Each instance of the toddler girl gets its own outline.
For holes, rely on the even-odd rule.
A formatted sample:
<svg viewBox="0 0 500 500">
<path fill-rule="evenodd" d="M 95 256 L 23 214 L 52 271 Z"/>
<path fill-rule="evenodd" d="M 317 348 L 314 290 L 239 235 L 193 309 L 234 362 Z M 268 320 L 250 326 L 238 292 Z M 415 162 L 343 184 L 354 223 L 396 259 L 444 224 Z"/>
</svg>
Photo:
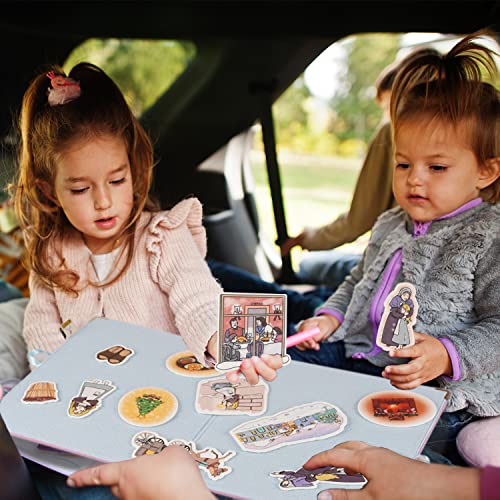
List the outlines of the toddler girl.
<svg viewBox="0 0 500 500">
<path fill-rule="evenodd" d="M 359 264 L 341 286 L 311 318 L 303 322 L 301 329 L 317 326 L 322 334 L 289 350 L 293 359 L 381 375 L 399 389 L 412 389 L 431 381 L 450 391 L 451 396 L 434 436 L 441 431 L 448 433 L 441 440 L 452 440 L 465 423 L 476 418 L 500 414 L 500 211 L 500 161 L 499 157 L 500 115 L 499 94 L 495 87 L 482 81 L 482 72 L 496 78 L 497 71 L 491 51 L 477 43 L 475 33 L 463 39 L 446 55 L 425 55 L 409 62 L 398 72 L 391 100 L 391 117 L 395 147 L 394 194 L 399 206 L 382 214 L 373 227 L 370 241 Z M 375 343 L 385 298 L 400 282 L 410 282 L 416 287 L 419 309 L 415 330 L 415 345 L 385 353 Z"/>
<path fill-rule="evenodd" d="M 98 316 L 139 324 L 143 326 L 181 334 L 188 347 L 201 362 L 209 365 L 216 354 L 217 302 L 221 289 L 205 263 L 206 237 L 202 222 L 202 206 L 196 198 L 185 199 L 168 211 L 159 211 L 149 196 L 153 165 L 153 148 L 150 139 L 130 110 L 120 90 L 102 70 L 88 63 L 75 65 L 67 78 L 59 66 L 33 79 L 24 96 L 20 118 L 21 142 L 19 173 L 15 194 L 16 211 L 25 236 L 30 277 L 30 300 L 26 310 L 23 334 L 29 350 L 55 351 L 64 341 L 58 328 L 69 318 L 76 329 Z M 243 372 L 254 381 L 260 374 L 271 379 L 280 360 L 254 360 Z"/>
</svg>

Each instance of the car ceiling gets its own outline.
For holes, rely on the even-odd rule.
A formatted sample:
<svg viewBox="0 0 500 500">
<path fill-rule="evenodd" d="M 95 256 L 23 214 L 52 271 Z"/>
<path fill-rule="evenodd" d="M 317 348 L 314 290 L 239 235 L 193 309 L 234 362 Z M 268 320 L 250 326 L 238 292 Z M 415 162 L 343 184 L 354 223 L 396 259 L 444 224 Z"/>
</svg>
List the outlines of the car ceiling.
<svg viewBox="0 0 500 500">
<path fill-rule="evenodd" d="M 162 186 L 176 182 L 179 187 L 175 196 L 189 192 L 190 173 L 204 160 L 235 135 L 249 127 L 258 120 L 263 108 L 274 102 L 317 56 L 333 42 L 350 34 L 373 32 L 434 32 L 464 34 L 488 26 L 499 31 L 500 2 L 476 0 L 430 1 L 361 1 L 357 0 L 293 1 L 177 1 L 171 2 L 130 0 L 122 2 L 110 1 L 78 2 L 2 2 L 0 21 L 0 36 L 3 55 L 2 82 L 0 86 L 1 132 L 11 125 L 13 113 L 17 112 L 24 89 L 31 78 L 47 63 L 63 62 L 71 50 L 87 38 L 98 37 L 180 39 L 192 40 L 198 47 L 198 56 L 176 82 L 141 119 L 155 139 L 159 163 L 155 176 L 155 185 Z"/>
</svg>

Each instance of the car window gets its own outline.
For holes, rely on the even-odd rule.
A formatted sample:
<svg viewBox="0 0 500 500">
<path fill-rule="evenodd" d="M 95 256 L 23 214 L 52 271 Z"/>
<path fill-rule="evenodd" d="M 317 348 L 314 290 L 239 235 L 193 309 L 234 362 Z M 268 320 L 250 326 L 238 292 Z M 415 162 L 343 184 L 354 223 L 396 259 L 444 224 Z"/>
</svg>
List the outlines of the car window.
<svg viewBox="0 0 500 500">
<path fill-rule="evenodd" d="M 183 40 L 162 40 L 118 39 L 89 39 L 72 51 L 64 65 L 64 70 L 69 71 L 76 63 L 84 61 L 93 63 L 101 67 L 119 86 L 136 116 L 140 116 L 148 108 L 172 85 L 193 59 L 196 54 L 196 47 L 192 42 Z"/>
<path fill-rule="evenodd" d="M 287 227 L 289 236 L 296 236 L 306 227 L 319 227 L 332 221 L 349 209 L 356 182 L 370 139 L 381 122 L 382 110 L 376 102 L 374 82 L 384 67 L 419 46 L 431 46 L 442 52 L 449 50 L 459 37 L 437 33 L 369 33 L 349 36 L 334 43 L 315 59 L 274 104 L 273 113 Z M 258 124 L 250 160 L 255 184 L 255 196 L 263 237 L 274 243 L 277 236 L 274 219 L 268 215 L 273 213 L 261 133 Z M 368 241 L 369 232 L 354 241 L 339 248 L 347 252 L 362 252 Z M 291 253 L 293 267 L 297 270 L 303 250 L 296 246 Z"/>
<path fill-rule="evenodd" d="M 382 114 L 374 99 L 374 81 L 381 69 L 391 62 L 399 51 L 401 34 L 371 34 L 353 36 L 337 41 L 316 58 L 300 76 L 275 103 L 273 107 L 278 155 L 281 172 L 288 232 L 291 237 L 299 234 L 304 227 L 318 227 L 331 221 L 349 208 L 356 180 L 369 139 L 378 125 Z M 272 241 L 276 240 L 276 230 L 272 219 L 263 215 L 272 212 L 261 134 L 257 132 L 252 153 L 252 170 L 255 178 L 256 200 L 264 235 Z M 299 263 L 302 251 L 298 246 L 292 250 L 292 263 Z M 361 252 L 367 240 L 366 236 L 349 246 Z"/>
<path fill-rule="evenodd" d="M 93 38 L 87 40 L 73 50 L 63 64 L 63 68 L 67 73 L 76 64 L 83 61 L 93 63 L 99 66 L 118 84 L 135 115 L 139 117 L 146 110 L 169 88 L 184 71 L 196 55 L 196 45 L 190 41 L 184 40 L 162 40 L 118 39 L 114 38 L 102 39 Z M 11 180 L 14 174 L 15 152 L 16 140 L 12 135 L 15 129 L 9 135 L 2 138 L 2 154 L 0 158 L 0 203 L 4 202 L 8 197 L 5 187 Z"/>
</svg>

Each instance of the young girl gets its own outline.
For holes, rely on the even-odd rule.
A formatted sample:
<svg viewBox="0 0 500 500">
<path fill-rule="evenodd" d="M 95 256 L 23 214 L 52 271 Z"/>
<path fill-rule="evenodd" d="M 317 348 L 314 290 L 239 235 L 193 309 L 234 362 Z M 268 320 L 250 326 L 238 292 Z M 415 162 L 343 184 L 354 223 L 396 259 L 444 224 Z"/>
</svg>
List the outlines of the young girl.
<svg viewBox="0 0 500 500">
<path fill-rule="evenodd" d="M 33 79 L 24 96 L 20 120 L 22 146 L 15 200 L 17 214 L 25 234 L 27 260 L 30 270 L 30 300 L 25 314 L 23 334 L 29 351 L 36 349 L 53 353 L 64 341 L 58 327 L 68 319 L 76 330 L 97 316 L 135 323 L 148 327 L 181 334 L 188 347 L 201 362 L 209 365 L 216 354 L 217 302 L 221 289 L 205 263 L 206 241 L 201 205 L 196 198 L 185 199 L 168 211 L 158 211 L 148 196 L 153 168 L 153 149 L 149 138 L 129 108 L 116 84 L 99 68 L 86 62 L 75 66 L 67 78 L 59 66 Z M 243 373 L 254 381 L 261 374 L 268 379 L 273 377 L 279 360 L 264 360 L 248 362 Z"/>
<path fill-rule="evenodd" d="M 413 389 L 431 380 L 450 391 L 451 396 L 444 415 L 434 434 L 443 430 L 449 433 L 444 439 L 453 439 L 462 426 L 473 418 L 500 415 L 500 211 L 498 203 L 500 196 L 500 111 L 499 92 L 491 85 L 480 80 L 483 70 L 494 78 L 498 74 L 491 51 L 477 43 L 475 34 L 464 38 L 446 55 L 427 55 L 410 62 L 398 73 L 391 101 L 391 116 L 395 145 L 394 194 L 399 206 L 382 214 L 373 228 L 370 241 L 360 263 L 342 285 L 311 318 L 303 322 L 301 329 L 317 326 L 322 334 L 289 350 L 293 359 L 381 375 L 399 389 Z M 415 345 L 386 353 L 375 344 L 385 298 L 400 282 L 410 282 L 416 287 L 419 309 L 415 330 Z"/>
</svg>

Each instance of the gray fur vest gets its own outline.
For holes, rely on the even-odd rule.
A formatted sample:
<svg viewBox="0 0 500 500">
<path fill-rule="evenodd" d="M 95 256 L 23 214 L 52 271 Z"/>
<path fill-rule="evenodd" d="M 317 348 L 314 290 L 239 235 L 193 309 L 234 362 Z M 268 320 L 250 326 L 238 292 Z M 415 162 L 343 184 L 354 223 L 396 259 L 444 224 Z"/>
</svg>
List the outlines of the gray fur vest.
<svg viewBox="0 0 500 500">
<path fill-rule="evenodd" d="M 373 332 L 369 317 L 370 304 L 374 298 L 389 260 L 396 250 L 402 248 L 402 268 L 394 284 L 404 281 L 413 283 L 416 287 L 419 310 L 414 330 L 439 338 L 448 338 L 453 344 L 460 358 L 461 379 L 453 382 L 446 377 L 438 377 L 439 385 L 451 393 L 446 411 L 465 409 L 479 416 L 492 416 L 500 414 L 500 206 L 484 203 L 448 219 L 434 221 L 425 235 L 413 238 L 413 223 L 399 207 L 390 210 L 381 215 L 373 228 L 371 238 L 360 263 L 337 291 L 328 300 L 323 306 L 344 313 L 344 322 L 328 341 L 344 340 L 348 357 L 357 352 L 369 353 L 373 346 Z M 383 352 L 367 358 L 374 364 L 384 366 L 395 361 Z"/>
</svg>

